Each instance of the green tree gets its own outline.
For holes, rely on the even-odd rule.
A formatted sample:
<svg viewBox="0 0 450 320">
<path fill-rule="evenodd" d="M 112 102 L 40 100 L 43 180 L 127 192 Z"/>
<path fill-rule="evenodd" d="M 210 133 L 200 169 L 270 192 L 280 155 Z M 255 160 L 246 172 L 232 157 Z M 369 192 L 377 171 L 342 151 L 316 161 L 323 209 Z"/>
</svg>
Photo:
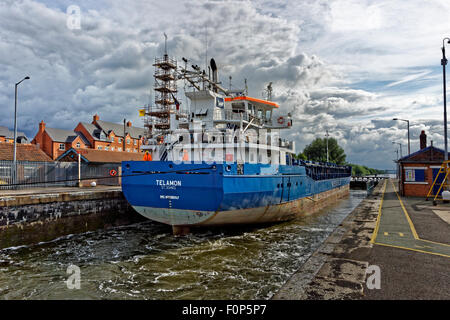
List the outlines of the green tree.
<svg viewBox="0 0 450 320">
<path fill-rule="evenodd" d="M 296 155 L 296 159 L 303 160 L 307 160 L 307 159 L 306 155 L 302 152 L 300 152 L 300 153 Z"/>
<path fill-rule="evenodd" d="M 322 162 L 326 162 L 327 158 L 327 143 L 326 139 L 316 138 L 312 143 L 305 147 L 303 151 L 303 155 L 310 160 Z M 335 163 L 341 165 L 345 164 L 346 155 L 344 151 L 338 144 L 336 138 L 329 138 L 328 141 L 329 158 L 329 162 Z"/>
</svg>

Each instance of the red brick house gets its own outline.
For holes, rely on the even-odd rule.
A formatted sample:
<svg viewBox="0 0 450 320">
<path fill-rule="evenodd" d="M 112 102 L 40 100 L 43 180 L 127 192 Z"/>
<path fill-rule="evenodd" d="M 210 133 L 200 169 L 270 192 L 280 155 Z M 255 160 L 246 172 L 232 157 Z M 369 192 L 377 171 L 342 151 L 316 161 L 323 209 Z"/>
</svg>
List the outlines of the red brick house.
<svg viewBox="0 0 450 320">
<path fill-rule="evenodd" d="M 444 150 L 434 147 L 432 143 L 427 148 L 426 135 L 423 130 L 420 136 L 420 150 L 407 156 L 403 157 L 397 161 L 399 170 L 399 190 L 402 196 L 407 196 L 426 197 L 441 166 L 444 160 Z M 433 188 L 435 193 L 439 188 L 439 184 Z"/>
<path fill-rule="evenodd" d="M 88 123 L 80 122 L 73 131 L 53 128 L 47 128 L 43 120 L 39 125 L 39 130 L 32 142 L 34 144 L 38 144 L 42 150 L 54 160 L 58 158 L 71 148 L 78 150 L 83 149 L 90 149 L 119 152 L 140 153 L 145 131 L 143 128 L 133 127 L 129 120 L 125 126 L 100 120 L 98 115 L 94 115 L 92 123 Z"/>
<path fill-rule="evenodd" d="M 71 148 L 86 148 L 90 147 L 89 143 L 83 139 L 80 135 L 73 131 L 66 130 L 47 127 L 43 120 L 39 124 L 39 130 L 34 138 L 31 143 L 39 146 L 50 158 L 54 160 Z"/>
<path fill-rule="evenodd" d="M 14 140 L 14 131 L 10 130 L 6 127 L 2 126 L 0 126 L 0 143 L 9 143 L 13 144 Z M 17 143 L 29 143 L 29 141 L 25 134 L 23 132 L 17 131 Z"/>
<path fill-rule="evenodd" d="M 141 147 L 143 139 L 145 133 L 145 129 L 132 126 L 132 122 L 128 121 L 125 126 L 110 122 L 100 120 L 99 115 L 94 115 L 92 123 L 88 123 L 80 122 L 74 130 L 78 134 L 84 136 L 86 140 L 90 143 L 92 149 L 100 150 L 137 153 L 141 152 Z"/>
</svg>

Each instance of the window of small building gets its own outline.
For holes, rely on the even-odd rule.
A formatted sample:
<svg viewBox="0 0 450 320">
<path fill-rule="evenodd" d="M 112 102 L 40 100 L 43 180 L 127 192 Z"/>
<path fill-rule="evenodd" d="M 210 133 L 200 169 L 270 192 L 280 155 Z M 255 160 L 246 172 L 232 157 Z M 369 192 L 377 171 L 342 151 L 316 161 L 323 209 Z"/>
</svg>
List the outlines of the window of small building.
<svg viewBox="0 0 450 320">
<path fill-rule="evenodd" d="M 77 142 L 76 144 L 76 148 L 80 148 L 81 146 L 80 142 Z"/>
<path fill-rule="evenodd" d="M 114 142 L 114 137 L 111 137 L 111 141 Z"/>
<path fill-rule="evenodd" d="M 122 151 L 122 148 L 120 147 L 118 147 L 118 151 Z"/>
<path fill-rule="evenodd" d="M 137 140 L 134 140 L 134 145 L 137 145 Z"/>
<path fill-rule="evenodd" d="M 425 169 L 421 168 L 419 169 L 405 168 L 405 181 L 408 182 L 425 182 Z"/>
<path fill-rule="evenodd" d="M 105 150 L 108 151 L 109 151 L 109 146 L 105 146 Z"/>
<path fill-rule="evenodd" d="M 114 151 L 116 149 L 113 147 L 111 147 L 111 151 Z"/>
<path fill-rule="evenodd" d="M 102 146 L 98 146 L 98 150 L 102 150 Z"/>
<path fill-rule="evenodd" d="M 65 150 L 65 144 L 64 143 L 60 143 L 59 146 L 59 150 Z"/>
</svg>

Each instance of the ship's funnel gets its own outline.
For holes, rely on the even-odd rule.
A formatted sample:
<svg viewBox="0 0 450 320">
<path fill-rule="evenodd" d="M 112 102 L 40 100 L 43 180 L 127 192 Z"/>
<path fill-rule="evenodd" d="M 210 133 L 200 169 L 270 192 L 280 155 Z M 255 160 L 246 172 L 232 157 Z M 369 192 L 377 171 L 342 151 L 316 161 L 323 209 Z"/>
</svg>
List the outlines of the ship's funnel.
<svg viewBox="0 0 450 320">
<path fill-rule="evenodd" d="M 214 84 L 217 84 L 218 82 L 218 73 L 217 66 L 214 59 L 213 58 L 210 60 L 210 64 L 212 72 L 212 80 Z M 217 92 L 217 88 L 215 87 L 214 86 L 214 91 Z"/>
</svg>

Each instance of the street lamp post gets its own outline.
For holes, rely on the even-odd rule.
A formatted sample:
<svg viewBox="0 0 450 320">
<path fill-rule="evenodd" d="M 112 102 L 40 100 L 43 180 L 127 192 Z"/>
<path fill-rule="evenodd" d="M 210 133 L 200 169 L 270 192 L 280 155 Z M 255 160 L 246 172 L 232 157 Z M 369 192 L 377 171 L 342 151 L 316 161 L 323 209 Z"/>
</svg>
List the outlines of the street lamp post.
<svg viewBox="0 0 450 320">
<path fill-rule="evenodd" d="M 327 164 L 329 161 L 329 154 L 328 141 L 329 133 L 328 135 L 328 130 L 326 130 L 326 141 L 327 157 Z"/>
<path fill-rule="evenodd" d="M 409 120 L 400 119 L 398 118 L 394 118 L 393 120 L 403 121 L 407 122 L 408 130 L 408 155 L 412 154 L 410 152 L 410 127 Z"/>
<path fill-rule="evenodd" d="M 14 142 L 13 165 L 13 179 L 12 179 L 14 184 L 16 183 L 17 173 L 17 166 L 16 151 L 17 145 L 16 147 L 17 139 L 17 93 L 18 85 L 25 80 L 31 79 L 29 78 L 31 77 L 27 76 L 26 77 L 22 79 L 22 80 L 15 84 L 15 104 L 14 123 Z"/>
<path fill-rule="evenodd" d="M 402 144 L 397 142 L 391 142 L 394 144 L 398 144 L 400 147 L 400 158 L 402 158 Z"/>
<path fill-rule="evenodd" d="M 443 41 L 442 51 L 443 57 L 441 60 L 441 64 L 443 67 L 443 91 L 444 111 L 444 133 L 445 157 L 445 161 L 449 160 L 448 159 L 448 153 L 447 134 L 447 122 L 446 101 L 446 74 L 445 67 L 447 63 L 447 60 L 445 54 L 445 40 L 447 40 L 447 43 L 450 43 L 450 38 L 444 38 Z"/>
</svg>

